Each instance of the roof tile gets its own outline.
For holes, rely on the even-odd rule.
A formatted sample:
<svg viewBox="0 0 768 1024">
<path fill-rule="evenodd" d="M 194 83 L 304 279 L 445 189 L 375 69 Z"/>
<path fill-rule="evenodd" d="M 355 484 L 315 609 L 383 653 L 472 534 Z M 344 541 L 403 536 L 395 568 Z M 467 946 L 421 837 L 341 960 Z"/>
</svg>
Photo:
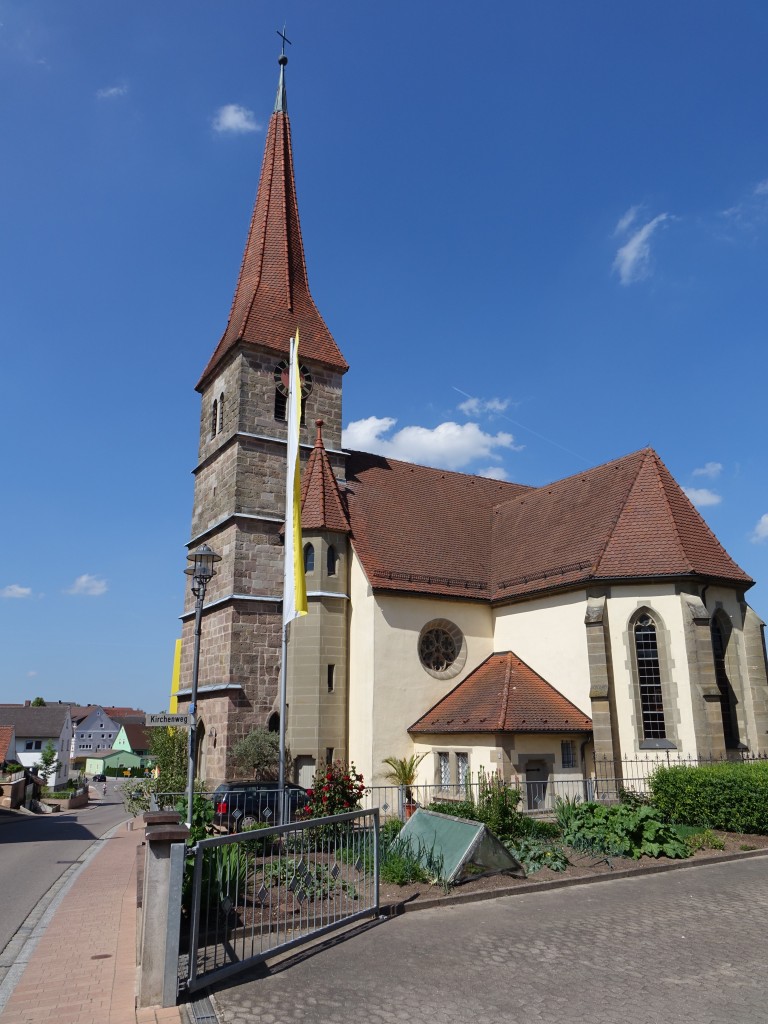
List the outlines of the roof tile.
<svg viewBox="0 0 768 1024">
<path fill-rule="evenodd" d="M 593 721 L 512 652 L 499 652 L 491 655 L 409 729 L 411 733 L 424 733 L 573 732 L 591 732 Z"/>
</svg>

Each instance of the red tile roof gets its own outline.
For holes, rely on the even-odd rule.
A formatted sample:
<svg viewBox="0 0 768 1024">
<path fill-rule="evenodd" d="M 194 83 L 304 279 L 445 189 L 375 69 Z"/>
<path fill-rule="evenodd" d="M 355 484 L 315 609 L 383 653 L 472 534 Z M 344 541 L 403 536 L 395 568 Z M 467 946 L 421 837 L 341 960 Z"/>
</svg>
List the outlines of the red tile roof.
<svg viewBox="0 0 768 1024">
<path fill-rule="evenodd" d="M 494 653 L 415 723 L 408 731 L 417 734 L 453 733 L 592 732 L 592 720 L 512 652 Z"/>
<path fill-rule="evenodd" d="M 11 755 L 15 755 L 15 750 L 10 749 L 15 746 L 14 740 L 15 738 L 15 731 L 13 726 L 0 726 L 0 762 L 8 760 Z"/>
<path fill-rule="evenodd" d="M 350 528 L 342 503 L 338 486 L 322 438 L 323 420 L 316 420 L 317 434 L 314 448 L 310 455 L 302 475 L 301 516 L 302 530 L 326 530 L 345 534 L 349 533 Z"/>
<path fill-rule="evenodd" d="M 599 580 L 692 578 L 724 581 L 747 589 L 754 581 L 732 560 L 652 448 L 643 450 L 543 487 L 533 488 L 417 466 L 355 452 L 349 457 L 347 507 L 354 546 L 373 588 L 502 601 Z"/>
<path fill-rule="evenodd" d="M 284 356 L 289 354 L 289 340 L 300 326 L 301 360 L 321 363 L 343 373 L 349 368 L 310 295 L 296 196 L 289 117 L 284 111 L 278 110 L 271 116 L 258 189 L 242 264 L 226 329 L 197 386 L 201 391 L 220 363 L 241 340 Z"/>
</svg>

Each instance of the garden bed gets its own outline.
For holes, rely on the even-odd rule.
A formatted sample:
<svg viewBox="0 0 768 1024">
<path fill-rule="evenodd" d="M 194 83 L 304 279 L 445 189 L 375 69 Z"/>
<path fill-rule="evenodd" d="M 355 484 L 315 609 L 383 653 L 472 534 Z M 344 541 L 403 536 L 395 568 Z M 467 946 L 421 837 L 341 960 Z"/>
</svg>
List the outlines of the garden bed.
<svg viewBox="0 0 768 1024">
<path fill-rule="evenodd" d="M 535 885 L 538 889 L 541 883 L 562 884 L 567 881 L 606 878 L 622 875 L 627 871 L 659 870 L 669 867 L 681 867 L 717 858 L 748 853 L 745 846 L 752 850 L 768 850 L 768 835 L 715 832 L 723 840 L 724 849 L 699 850 L 686 859 L 654 858 L 645 856 L 638 859 L 614 857 L 608 858 L 597 855 L 580 853 L 569 848 L 564 848 L 570 863 L 562 872 L 543 868 L 522 878 L 501 874 L 480 877 L 460 884 L 445 891 L 439 884 L 411 883 L 402 886 L 380 883 L 380 904 L 384 913 L 396 913 L 405 910 L 417 909 L 419 905 L 449 904 L 461 897 L 490 898 L 494 896 L 525 891 Z"/>
</svg>

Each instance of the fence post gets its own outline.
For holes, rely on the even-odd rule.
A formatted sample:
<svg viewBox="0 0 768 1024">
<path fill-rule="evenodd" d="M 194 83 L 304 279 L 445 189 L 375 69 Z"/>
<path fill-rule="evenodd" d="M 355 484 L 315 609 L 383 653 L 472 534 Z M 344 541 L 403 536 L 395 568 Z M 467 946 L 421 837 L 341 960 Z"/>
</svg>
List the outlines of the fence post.
<svg viewBox="0 0 768 1024">
<path fill-rule="evenodd" d="M 185 847 L 188 831 L 180 822 L 180 815 L 167 812 L 145 813 L 146 839 L 140 955 L 139 1007 L 176 1005 L 180 918 L 181 883 L 183 876 Z"/>
</svg>

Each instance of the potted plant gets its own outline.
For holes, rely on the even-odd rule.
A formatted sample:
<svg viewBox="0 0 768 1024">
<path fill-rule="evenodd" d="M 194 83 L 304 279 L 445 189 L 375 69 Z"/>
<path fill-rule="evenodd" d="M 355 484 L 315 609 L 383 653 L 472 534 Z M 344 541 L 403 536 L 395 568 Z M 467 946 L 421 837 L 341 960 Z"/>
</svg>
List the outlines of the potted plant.
<svg viewBox="0 0 768 1024">
<path fill-rule="evenodd" d="M 417 806 L 413 798 L 412 787 L 416 784 L 417 770 L 422 760 L 427 756 L 427 751 L 420 754 L 413 754 L 408 757 L 396 757 L 392 756 L 384 759 L 383 762 L 389 769 L 385 776 L 386 779 L 397 784 L 404 792 L 404 801 L 405 818 L 408 819 L 413 813 Z"/>
</svg>

